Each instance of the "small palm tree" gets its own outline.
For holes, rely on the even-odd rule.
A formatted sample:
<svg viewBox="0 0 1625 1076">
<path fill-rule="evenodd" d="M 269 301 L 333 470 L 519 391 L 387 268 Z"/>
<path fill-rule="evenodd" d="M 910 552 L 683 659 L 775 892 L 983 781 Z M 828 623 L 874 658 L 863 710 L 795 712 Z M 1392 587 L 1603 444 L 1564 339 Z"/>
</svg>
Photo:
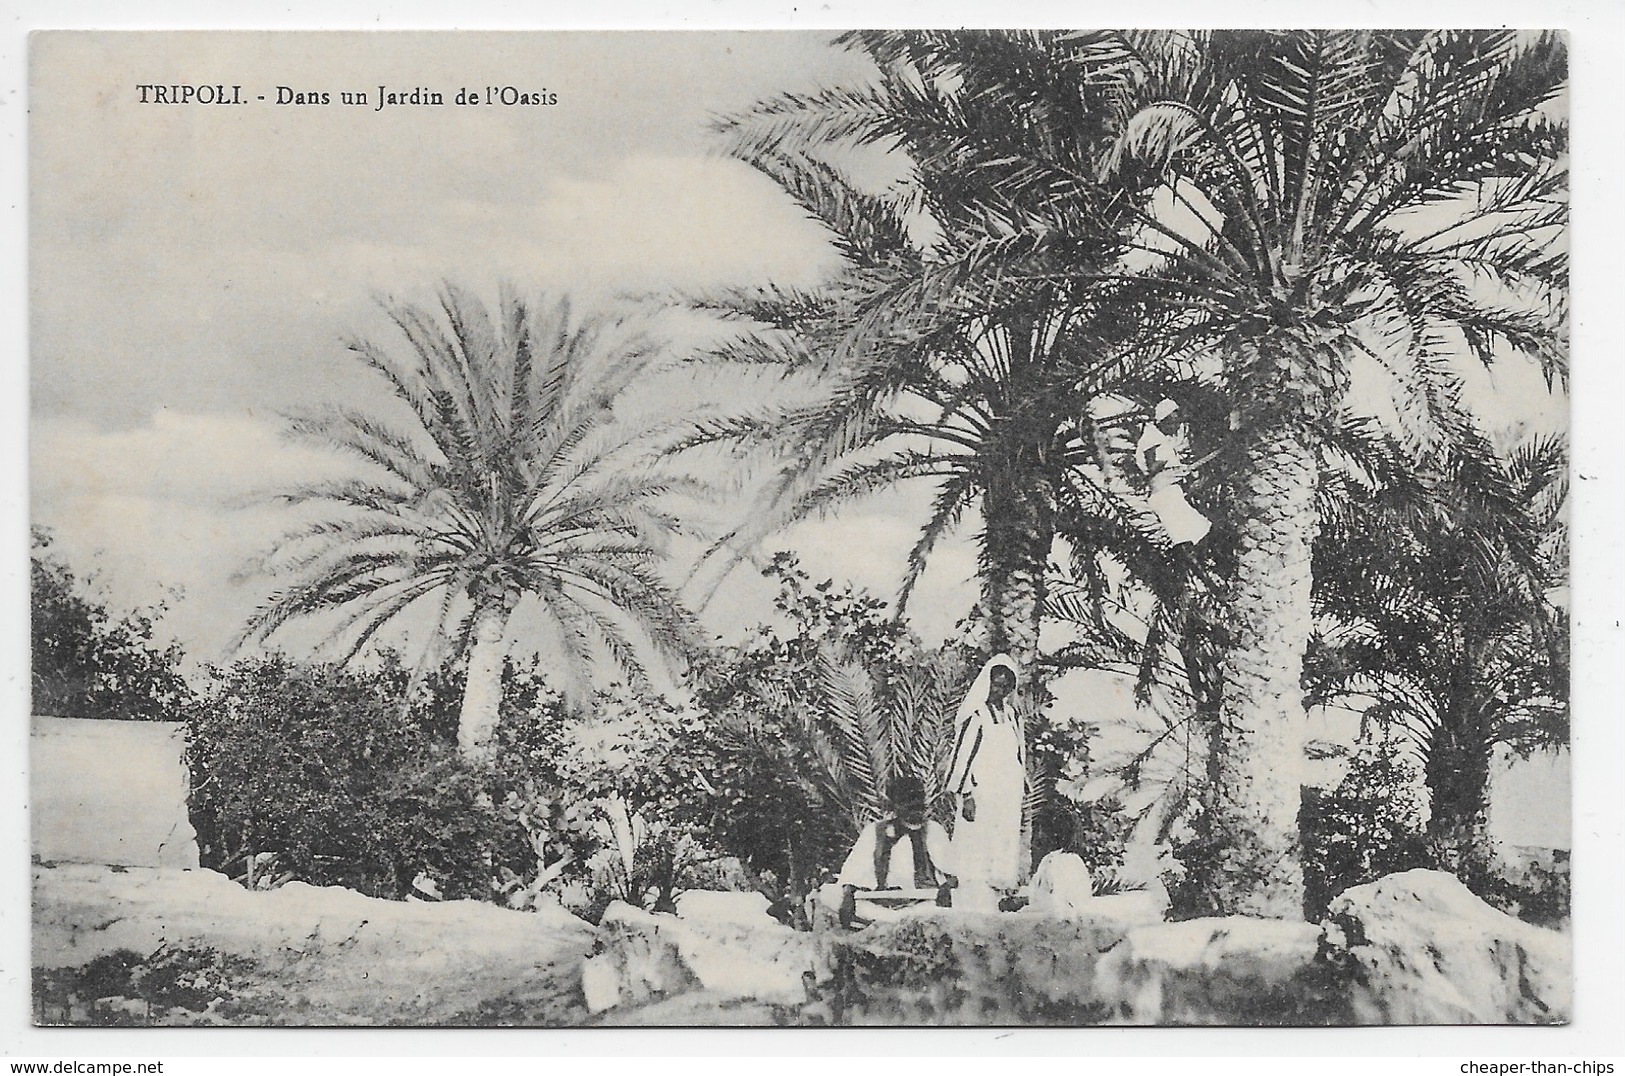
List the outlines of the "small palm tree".
<svg viewBox="0 0 1625 1076">
<path fill-rule="evenodd" d="M 1420 469 L 1394 468 L 1386 475 L 1361 469 L 1339 480 L 1317 544 L 1316 607 L 1323 619 L 1304 679 L 1314 702 L 1350 697 L 1374 700 L 1367 715 L 1388 725 L 1421 762 L 1431 804 L 1426 836 L 1441 864 L 1476 884 L 1493 864 L 1487 823 L 1489 771 L 1499 747 L 1524 753 L 1567 743 L 1567 640 L 1565 612 L 1553 599 L 1566 581 L 1566 452 L 1554 438 L 1534 438 L 1511 453 L 1497 453 L 1480 437 L 1459 442 Z"/>
<path fill-rule="evenodd" d="M 634 379 L 651 372 L 655 346 L 614 320 L 573 318 L 567 302 L 530 305 L 505 290 L 494 315 L 469 293 L 447 284 L 436 309 L 386 302 L 385 309 L 408 346 L 396 354 L 363 339 L 350 342 L 348 352 L 388 387 L 387 405 L 365 411 L 337 405 L 292 419 L 293 434 L 360 459 L 366 475 L 302 485 L 279 496 L 314 515 L 257 564 L 259 571 L 283 582 L 249 619 L 243 638 L 263 640 L 289 620 L 330 613 L 339 617 L 327 640 L 347 643 L 346 660 L 409 610 L 432 606 L 436 621 L 418 673 L 438 659 L 466 654 L 467 674 L 457 736 L 460 750 L 470 758 L 486 752 L 494 731 L 511 618 L 522 603 L 533 603 L 557 634 L 571 688 L 591 682 L 590 659 L 604 655 L 638 682 L 643 680 L 646 648 L 668 658 L 680 654 L 693 635 L 691 620 L 656 572 L 665 541 L 681 528 L 663 500 L 694 487 L 647 462 L 660 426 L 616 421 L 614 405 Z"/>
<path fill-rule="evenodd" d="M 945 786 L 955 730 L 954 715 L 963 687 L 963 665 L 952 656 L 917 653 L 882 677 L 849 640 L 825 640 L 798 666 L 806 674 L 787 679 L 770 675 L 750 678 L 722 716 L 715 743 L 720 756 L 749 775 L 750 793 L 741 788 L 728 793 L 743 796 L 769 789 L 772 807 L 758 808 L 739 832 L 746 842 L 760 848 L 775 838 L 781 845 L 763 850 L 784 853 L 786 889 L 799 901 L 821 868 L 836 870 L 862 827 L 886 814 L 890 782 L 903 773 L 921 778 L 934 813 L 944 815 L 951 810 Z"/>
</svg>

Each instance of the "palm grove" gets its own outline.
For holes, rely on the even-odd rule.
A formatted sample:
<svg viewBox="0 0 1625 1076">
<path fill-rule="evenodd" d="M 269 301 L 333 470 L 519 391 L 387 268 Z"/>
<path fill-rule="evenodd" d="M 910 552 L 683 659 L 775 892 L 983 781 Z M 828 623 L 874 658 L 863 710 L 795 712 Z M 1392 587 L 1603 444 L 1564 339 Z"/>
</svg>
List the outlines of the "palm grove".
<svg viewBox="0 0 1625 1076">
<path fill-rule="evenodd" d="M 705 646 L 672 581 L 671 542 L 699 534 L 686 506 L 722 500 L 738 523 L 705 533 L 704 555 L 727 571 L 793 522 L 908 484 L 933 491 L 896 593 L 899 612 L 941 541 L 963 529 L 977 547 L 976 657 L 1007 650 L 1023 669 L 1035 812 L 1063 795 L 1055 774 L 1088 766 L 1086 738 L 1046 711 L 1045 680 L 1074 667 L 1126 669 L 1148 703 L 1160 683 L 1203 745 L 1182 855 L 1199 911 L 1291 918 L 1305 914 L 1300 779 L 1307 705 L 1353 700 L 1396 751 L 1418 757 L 1430 798 L 1426 856 L 1472 880 L 1488 872 L 1487 781 L 1493 755 L 1567 742 L 1563 444 L 1489 426 L 1464 397 L 1462 362 L 1537 362 L 1549 383 L 1566 383 L 1566 50 L 1561 36 L 1506 32 L 881 32 L 846 34 L 839 43 L 874 62 L 869 82 L 784 94 L 716 122 L 719 146 L 769 177 L 829 234 L 843 268 L 809 289 L 750 288 L 686 299 L 731 330 L 705 358 L 709 376 L 778 376 L 810 388 L 786 403 L 702 414 L 642 414 L 625 396 L 671 358 L 624 322 L 504 295 L 493 308 L 449 285 L 436 307 L 390 304 L 397 342 L 353 341 L 349 352 L 388 388 L 377 406 L 297 416 L 295 432 L 348 452 L 368 474 L 287 491 L 303 523 L 257 566 L 275 586 L 244 638 L 313 619 L 349 659 L 405 617 L 421 647 L 397 662 L 384 723 L 443 713 L 465 767 L 496 766 L 528 750 L 531 785 L 558 780 L 557 731 L 617 669 L 644 700 L 668 677 L 702 712 L 698 744 L 650 732 L 651 799 L 698 803 L 663 846 L 668 891 L 679 860 L 707 841 L 775 874 L 807 877 L 820 844 L 770 803 L 841 804 L 831 845 L 855 828 L 898 759 L 939 766 L 941 729 L 971 655 L 922 647 L 874 601 L 809 582 L 788 559 L 774 562 L 791 627 L 731 650 Z M 1196 457 L 1185 491 L 1214 527 L 1200 542 L 1176 544 L 1149 509 L 1123 430 L 1164 399 L 1178 403 Z M 488 788 L 467 802 L 526 824 L 541 877 L 571 826 L 554 797 L 546 823 Z M 559 665 L 528 673 L 509 655 L 532 647 L 543 632 Z M 1073 818 L 1074 843 L 1101 836 L 1097 804 Z M 647 862 L 626 854 L 621 889 Z M 1039 645 L 1051 624 L 1069 641 Z"/>
</svg>

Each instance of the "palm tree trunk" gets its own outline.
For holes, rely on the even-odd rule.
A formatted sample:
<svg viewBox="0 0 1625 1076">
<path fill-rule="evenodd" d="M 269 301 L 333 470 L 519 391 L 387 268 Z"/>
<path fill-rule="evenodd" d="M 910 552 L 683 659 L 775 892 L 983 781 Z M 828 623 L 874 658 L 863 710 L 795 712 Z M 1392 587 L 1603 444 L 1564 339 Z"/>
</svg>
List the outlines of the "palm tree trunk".
<svg viewBox="0 0 1625 1076">
<path fill-rule="evenodd" d="M 1031 703 L 1040 698 L 1034 681 L 1038 669 L 1040 620 L 1046 592 L 1046 570 L 1054 536 L 1053 510 L 1047 497 L 1039 491 L 1013 481 L 990 483 L 983 500 L 986 534 L 983 552 L 983 606 L 990 618 L 990 643 L 992 651 L 1009 653 L 1023 673 L 1019 696 Z M 1019 878 L 1025 883 L 1032 867 L 1032 817 L 1024 808 L 1020 837 Z M 1033 751 L 1027 750 L 1029 788 L 1033 786 Z"/>
<path fill-rule="evenodd" d="M 984 496 L 986 539 L 984 548 L 983 603 L 990 620 L 990 645 L 993 651 L 1011 654 L 1026 681 L 1037 667 L 1040 617 L 1046 591 L 1046 568 L 1054 537 L 1053 513 L 1040 493 L 1007 488 L 989 488 Z"/>
<path fill-rule="evenodd" d="M 492 753 L 502 694 L 502 677 L 506 655 L 505 636 L 512 603 L 498 600 L 484 602 L 475 615 L 466 682 L 459 716 L 458 743 L 460 754 L 469 761 L 486 758 Z"/>
<path fill-rule="evenodd" d="M 1245 469 L 1237 494 L 1237 566 L 1231 603 L 1232 635 L 1224 657 L 1224 677 L 1211 769 L 1214 782 L 1210 810 L 1217 855 L 1203 887 L 1218 913 L 1296 920 L 1304 915 L 1304 894 L 1297 833 L 1305 712 L 1301 683 L 1303 661 L 1311 629 L 1311 546 L 1318 527 L 1315 499 L 1319 466 L 1314 444 L 1303 423 L 1279 422 L 1256 429 L 1245 443 Z"/>
<path fill-rule="evenodd" d="M 1445 722 L 1435 733 L 1429 748 L 1424 770 L 1431 808 L 1426 830 L 1428 844 L 1441 869 L 1452 872 L 1471 887 L 1477 887 L 1493 868 L 1493 848 L 1488 828 L 1489 774 L 1493 751 L 1468 714 L 1467 722 Z"/>
</svg>

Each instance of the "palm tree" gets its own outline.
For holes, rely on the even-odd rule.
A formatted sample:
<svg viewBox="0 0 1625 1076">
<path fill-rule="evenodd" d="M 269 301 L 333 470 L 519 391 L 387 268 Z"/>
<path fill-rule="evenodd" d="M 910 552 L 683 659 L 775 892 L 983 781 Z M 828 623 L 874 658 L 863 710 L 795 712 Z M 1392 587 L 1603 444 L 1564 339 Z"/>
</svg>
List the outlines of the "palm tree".
<svg viewBox="0 0 1625 1076">
<path fill-rule="evenodd" d="M 338 617 L 326 640 L 347 643 L 346 660 L 411 609 L 433 609 L 435 623 L 418 674 L 450 648 L 468 661 L 457 741 L 466 757 L 482 756 L 492 743 L 511 619 L 523 602 L 533 604 L 557 635 L 571 688 L 591 681 L 588 661 L 601 653 L 637 681 L 643 680 L 646 649 L 674 658 L 693 636 L 691 620 L 656 572 L 665 540 L 680 528 L 663 500 L 694 487 L 646 462 L 660 426 L 616 418 L 614 407 L 629 385 L 652 370 L 658 351 L 620 321 L 573 317 L 567 302 L 531 305 L 505 290 L 494 315 L 469 293 L 447 284 L 436 309 L 390 302 L 384 308 L 408 346 L 397 353 L 362 339 L 350 342 L 348 353 L 388 388 L 385 404 L 366 411 L 337 405 L 292 419 L 293 434 L 361 460 L 365 476 L 305 484 L 279 497 L 311 515 L 258 563 L 259 571 L 284 581 L 252 615 L 243 637 L 262 640 L 290 620 L 328 613 Z"/>
<path fill-rule="evenodd" d="M 1091 170 L 1108 134 L 1101 96 L 1072 67 L 1115 52 L 1109 35 L 864 32 L 840 39 L 876 63 L 880 80 L 869 87 L 783 95 L 723 124 L 730 152 L 776 180 L 829 234 L 847 261 L 841 275 L 811 293 L 730 295 L 723 305 L 757 327 L 722 357 L 816 374 L 823 388 L 812 402 L 707 432 L 763 442 L 778 465 L 744 527 L 724 540 L 743 550 L 789 520 L 913 480 L 935 481 L 937 492 L 901 580 L 900 610 L 937 544 L 971 511 L 980 509 L 979 574 L 991 650 L 1009 650 L 1025 668 L 1036 668 L 1045 583 L 1062 489 L 1077 479 L 1079 398 L 1115 380 L 1125 359 L 1118 345 L 1131 320 L 1101 318 L 1100 283 L 1074 270 L 1110 263 L 1124 243 L 1104 209 L 1058 195 L 1047 174 L 1031 175 L 1029 160 L 1057 156 L 1075 173 Z M 906 178 L 886 191 L 869 190 L 834 162 L 876 146 L 903 153 L 911 164 Z"/>
<path fill-rule="evenodd" d="M 1386 722 L 1410 745 L 1421 764 L 1432 805 L 1426 832 L 1439 863 L 1476 885 L 1490 870 L 1493 852 L 1487 828 L 1489 772 L 1499 747 L 1522 752 L 1567 744 L 1567 617 L 1553 598 L 1566 581 L 1566 454 L 1558 440 L 1538 437 L 1503 455 L 1479 437 L 1456 443 L 1419 467 L 1345 470 L 1324 499 L 1330 506 L 1317 541 L 1316 606 L 1323 620 L 1305 673 L 1314 701 L 1353 697 L 1373 700 L 1367 717 Z M 1388 458 L 1402 458 L 1390 442 Z"/>
<path fill-rule="evenodd" d="M 1101 173 L 1139 203 L 1138 226 L 1164 248 L 1157 283 L 1187 289 L 1223 364 L 1238 431 L 1223 464 L 1234 477 L 1230 498 L 1237 550 L 1214 767 L 1213 822 L 1224 852 L 1209 881 L 1215 906 L 1227 912 L 1294 918 L 1302 914 L 1302 884 L 1295 849 L 1304 652 L 1311 634 L 1311 560 L 1321 459 L 1357 354 L 1377 358 L 1397 384 L 1401 412 L 1423 434 L 1430 420 L 1454 421 L 1455 402 L 1435 391 L 1451 355 L 1465 351 L 1489 364 L 1510 349 L 1533 355 L 1552 379 L 1564 374 L 1566 126 L 1556 112 L 1566 83 L 1566 51 L 1562 36 L 1490 32 L 1231 32 L 1126 34 L 1135 58 L 1123 90 L 1118 140 Z M 1169 228 L 1158 210 L 1176 205 L 1207 226 L 1198 235 Z"/>
<path fill-rule="evenodd" d="M 1209 883 L 1216 908 L 1291 918 L 1303 914 L 1294 836 L 1299 794 L 1294 780 L 1303 714 L 1300 673 L 1310 630 L 1310 569 L 1321 452 L 1359 353 L 1387 366 L 1414 436 L 1458 421 L 1446 366 L 1461 351 L 1492 362 L 1505 347 L 1535 355 L 1553 379 L 1563 373 L 1565 125 L 1556 115 L 1567 74 L 1562 37 L 1499 33 L 1152 33 L 1119 34 L 871 34 L 854 37 L 881 66 L 877 86 L 777 98 L 740 125 L 735 151 L 780 179 L 860 259 L 836 296 L 791 296 L 759 312 L 773 326 L 815 326 L 812 350 L 782 343 L 772 350 L 806 368 L 841 372 L 829 414 L 778 428 L 800 446 L 777 489 L 807 496 L 833 462 L 899 431 L 877 407 L 981 342 L 985 325 L 1002 329 L 989 352 L 1021 356 L 1024 368 L 1057 372 L 1070 361 L 1084 397 L 1194 346 L 1207 345 L 1220 362 L 1235 431 L 1213 469 L 1233 477 L 1226 498 L 1235 563 L 1221 671 L 1212 817 L 1222 852 Z M 977 490 L 993 526 L 982 540 L 984 595 L 999 632 L 1024 645 L 1011 624 L 1035 624 L 1044 589 L 1041 562 L 1056 479 L 1032 480 L 1068 440 L 1028 415 L 1047 412 L 1061 378 L 1013 382 L 986 415 L 1030 435 L 1005 440 L 1015 451 L 986 454 L 984 431 L 938 427 L 980 385 L 954 373 L 941 402 L 906 431 L 949 447 L 908 449 L 843 470 L 844 487 L 868 490 L 919 474 L 943 480 L 927 540 L 953 524 Z M 907 151 L 915 180 L 887 197 L 866 196 L 831 172 L 827 147 L 844 139 Z"/>
<path fill-rule="evenodd" d="M 795 518 L 916 480 L 935 482 L 935 494 L 899 586 L 899 616 L 936 546 L 972 512 L 979 512 L 978 573 L 987 650 L 1010 652 L 1025 669 L 1041 668 L 1038 640 L 1059 513 L 1110 500 L 1098 477 L 1079 467 L 1093 452 L 1079 432 L 1084 402 L 1134 370 L 1145 371 L 1180 354 L 1180 308 L 1145 303 L 1115 263 L 1129 244 L 1094 182 L 1077 183 L 1109 145 L 1107 86 L 1078 76 L 1093 65 L 1123 63 L 1128 55 L 1112 34 L 877 32 L 846 34 L 840 41 L 874 61 L 880 80 L 865 88 L 782 95 L 722 124 L 730 152 L 773 178 L 828 232 L 847 261 L 840 276 L 810 293 L 734 295 L 723 305 L 758 327 L 723 357 L 816 375 L 823 390 L 808 404 L 706 431 L 705 436 L 755 440 L 777 464 L 743 526 L 719 543 L 739 554 Z M 878 193 L 841 168 L 843 153 L 862 155 L 877 147 L 897 152 L 910 163 L 903 180 Z M 1023 688 L 1027 710 L 1044 694 L 1036 678 Z"/>
</svg>

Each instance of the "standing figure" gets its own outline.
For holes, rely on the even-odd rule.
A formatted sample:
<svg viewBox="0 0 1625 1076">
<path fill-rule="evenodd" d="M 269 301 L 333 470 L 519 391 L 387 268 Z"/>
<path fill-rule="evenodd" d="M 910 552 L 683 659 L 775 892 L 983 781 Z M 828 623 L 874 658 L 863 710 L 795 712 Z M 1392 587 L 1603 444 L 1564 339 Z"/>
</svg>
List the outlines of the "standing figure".
<svg viewBox="0 0 1625 1076">
<path fill-rule="evenodd" d="M 954 863 L 961 888 L 956 906 L 996 907 L 995 890 L 1010 890 L 1019 885 L 1020 838 L 1025 781 L 1023 732 L 1015 707 L 1016 663 L 1006 654 L 988 660 L 958 710 L 956 742 L 946 787 L 959 798 L 952 841 Z"/>
</svg>

